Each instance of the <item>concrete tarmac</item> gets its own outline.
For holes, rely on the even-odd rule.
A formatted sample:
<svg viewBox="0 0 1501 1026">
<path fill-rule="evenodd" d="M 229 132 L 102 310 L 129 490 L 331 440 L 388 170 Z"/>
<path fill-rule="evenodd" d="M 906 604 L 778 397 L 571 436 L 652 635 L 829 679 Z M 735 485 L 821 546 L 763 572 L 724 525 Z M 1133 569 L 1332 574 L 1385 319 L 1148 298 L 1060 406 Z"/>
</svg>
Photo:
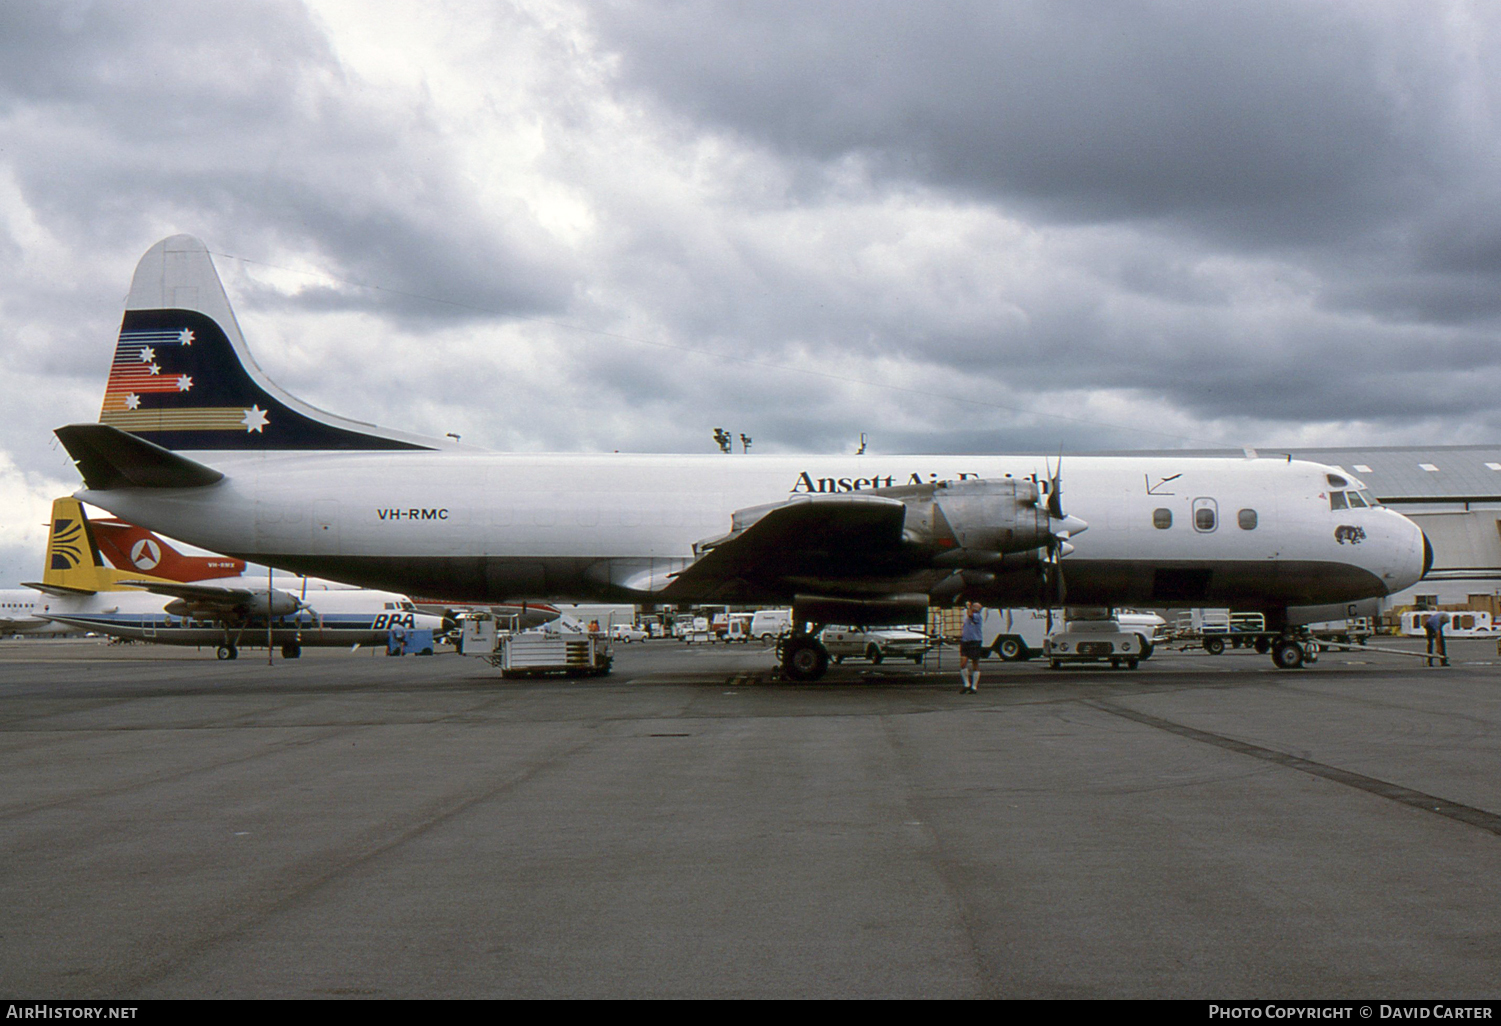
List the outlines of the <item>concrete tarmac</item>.
<svg viewBox="0 0 1501 1026">
<path fill-rule="evenodd" d="M 877 997 L 1496 998 L 1501 991 L 1501 673 L 1494 642 L 1453 641 L 1447 670 L 1389 654 L 1328 654 L 1307 671 L 1283 672 L 1251 653 L 1160 652 L 1137 672 L 988 663 L 978 696 L 959 695 L 952 650 L 923 666 L 846 664 L 815 686 L 776 683 L 766 650 L 657 643 L 617 647 L 616 673 L 602 680 L 504 681 L 481 662 L 452 655 L 397 659 L 317 649 L 268 667 L 264 650 L 219 663 L 211 652 L 82 642 L 8 641 L 0 648 L 0 996 L 12 998 L 311 997 Z"/>
</svg>

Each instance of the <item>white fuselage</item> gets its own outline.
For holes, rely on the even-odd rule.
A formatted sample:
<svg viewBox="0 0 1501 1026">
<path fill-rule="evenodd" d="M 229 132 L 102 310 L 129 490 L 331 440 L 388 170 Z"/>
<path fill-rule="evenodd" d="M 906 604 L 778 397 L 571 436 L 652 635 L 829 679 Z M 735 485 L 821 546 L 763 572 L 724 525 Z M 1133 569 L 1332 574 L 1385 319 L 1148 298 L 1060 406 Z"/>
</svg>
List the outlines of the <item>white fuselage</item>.
<svg viewBox="0 0 1501 1026">
<path fill-rule="evenodd" d="M 667 575 L 693 561 L 695 543 L 727 533 L 732 512 L 808 493 L 843 493 L 969 477 L 1049 479 L 1051 461 L 1041 456 L 768 456 L 547 455 L 412 451 L 369 453 L 191 453 L 193 458 L 225 473 L 225 480 L 207 487 L 178 489 L 130 488 L 80 492 L 77 497 L 127 519 L 212 550 L 365 585 L 475 599 L 650 600 L 650 594 L 627 585 Z M 1391 593 L 1416 582 L 1424 571 L 1424 540 L 1414 523 L 1387 508 L 1331 509 L 1329 467 L 1281 458 L 1067 457 L 1062 468 L 1062 506 L 1089 527 L 1069 539 L 1074 551 L 1063 560 L 1071 603 L 1278 606 L 1338 602 Z M 1030 604 L 1037 596 L 1032 577 L 996 581 L 993 604 Z M 785 601 L 787 594 L 765 594 L 765 603 Z"/>
<path fill-rule="evenodd" d="M 267 628 L 264 616 L 229 625 L 219 621 L 172 615 L 165 610 L 172 598 L 140 590 L 122 589 L 73 596 L 24 589 L 0 592 L 5 601 L 32 601 L 41 632 L 91 631 L 114 637 L 176 645 L 217 645 L 225 638 L 227 628 L 248 643 L 264 642 Z M 390 630 L 396 627 L 441 630 L 443 618 L 417 611 L 406 597 L 395 593 L 362 589 L 311 590 L 306 597 L 306 607 L 291 615 L 274 618 L 271 625 L 274 645 L 335 646 L 383 644 Z M 245 587 L 244 578 L 226 579 L 227 586 Z"/>
</svg>

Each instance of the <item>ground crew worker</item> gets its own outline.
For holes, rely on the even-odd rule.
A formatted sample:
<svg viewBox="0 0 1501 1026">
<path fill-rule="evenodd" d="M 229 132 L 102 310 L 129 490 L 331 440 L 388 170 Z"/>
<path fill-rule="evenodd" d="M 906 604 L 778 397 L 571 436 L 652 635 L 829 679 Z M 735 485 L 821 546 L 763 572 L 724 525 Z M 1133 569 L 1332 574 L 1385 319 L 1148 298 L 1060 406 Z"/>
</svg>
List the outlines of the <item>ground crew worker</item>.
<svg viewBox="0 0 1501 1026">
<path fill-rule="evenodd" d="M 980 661 L 983 655 L 983 608 L 979 602 L 970 602 L 967 606 L 962 625 L 960 641 L 960 661 L 961 693 L 977 693 Z"/>
<path fill-rule="evenodd" d="M 1443 629 L 1445 624 L 1449 620 L 1448 614 L 1436 611 L 1424 620 L 1425 633 L 1427 641 L 1427 666 L 1432 666 L 1436 646 L 1438 656 L 1441 660 L 1440 666 L 1449 666 Z"/>
</svg>

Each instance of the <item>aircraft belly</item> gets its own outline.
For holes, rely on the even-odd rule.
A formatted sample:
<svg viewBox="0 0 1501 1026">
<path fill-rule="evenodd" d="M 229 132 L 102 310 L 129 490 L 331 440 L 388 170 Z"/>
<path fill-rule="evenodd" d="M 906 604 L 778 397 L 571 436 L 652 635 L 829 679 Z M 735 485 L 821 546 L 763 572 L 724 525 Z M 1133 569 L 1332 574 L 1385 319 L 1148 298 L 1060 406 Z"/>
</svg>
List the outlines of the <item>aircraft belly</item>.
<svg viewBox="0 0 1501 1026">
<path fill-rule="evenodd" d="M 1286 605 L 1309 605 L 1347 601 L 1359 597 L 1379 596 L 1388 593 L 1381 578 L 1371 571 L 1344 562 L 1315 560 L 1213 561 L 1161 561 L 1149 566 L 1127 560 L 1069 561 L 1064 562 L 1067 603 L 1081 605 L 1195 606 L 1209 604 L 1248 608 L 1268 608 Z"/>
</svg>

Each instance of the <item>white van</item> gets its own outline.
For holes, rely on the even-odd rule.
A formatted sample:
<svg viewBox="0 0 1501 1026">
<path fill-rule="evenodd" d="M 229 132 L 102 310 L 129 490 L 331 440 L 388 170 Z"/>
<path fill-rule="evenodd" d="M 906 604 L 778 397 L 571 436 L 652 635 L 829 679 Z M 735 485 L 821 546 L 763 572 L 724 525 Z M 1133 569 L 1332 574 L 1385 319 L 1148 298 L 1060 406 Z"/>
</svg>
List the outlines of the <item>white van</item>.
<svg viewBox="0 0 1501 1026">
<path fill-rule="evenodd" d="M 784 634 L 790 633 L 792 629 L 792 610 L 789 608 L 757 610 L 751 617 L 749 631 L 751 637 L 765 642 L 769 642 Z"/>
</svg>

